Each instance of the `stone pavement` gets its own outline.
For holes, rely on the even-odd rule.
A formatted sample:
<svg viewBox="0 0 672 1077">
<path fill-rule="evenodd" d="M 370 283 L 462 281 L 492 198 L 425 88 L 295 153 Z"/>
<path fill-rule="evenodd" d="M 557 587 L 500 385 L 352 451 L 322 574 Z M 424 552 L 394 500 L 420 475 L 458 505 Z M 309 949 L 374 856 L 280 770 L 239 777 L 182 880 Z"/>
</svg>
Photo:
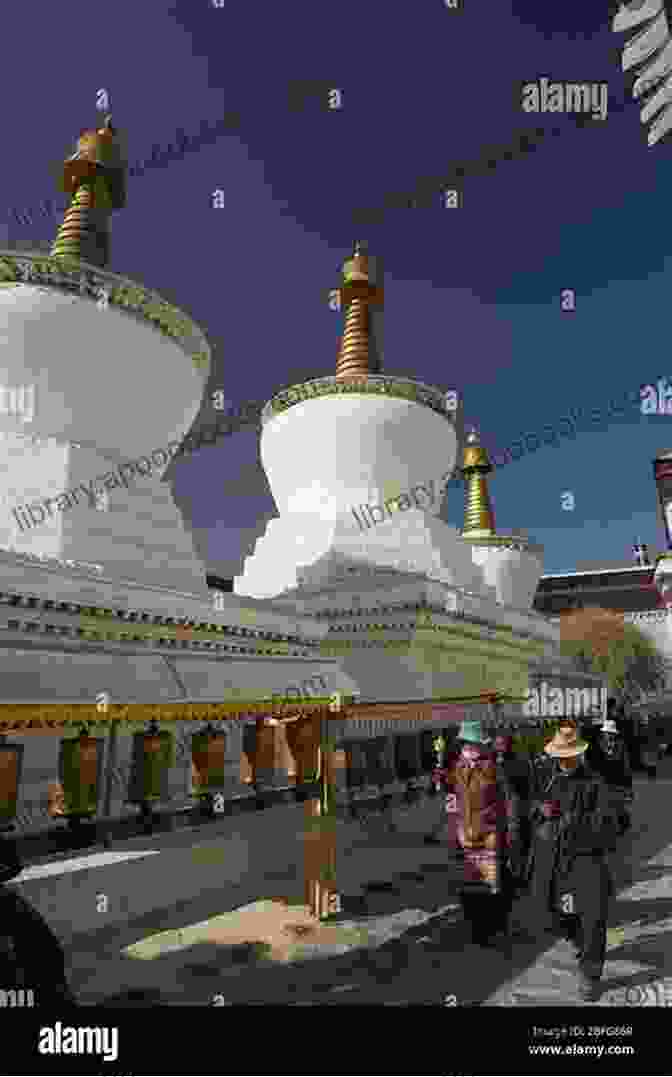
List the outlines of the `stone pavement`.
<svg viewBox="0 0 672 1077">
<path fill-rule="evenodd" d="M 437 818 L 436 800 L 408 812 L 393 835 L 374 822 L 352 839 L 337 869 L 344 900 L 344 914 L 324 926 L 311 923 L 300 903 L 300 880 L 287 878 L 252 898 L 241 891 L 240 908 L 219 914 L 210 897 L 205 905 L 194 900 L 169 916 L 154 917 L 90 936 L 70 953 L 71 984 L 83 1004 L 104 1002 L 127 1006 L 290 1002 L 294 1004 L 424 1004 L 520 1006 L 578 1005 L 573 961 L 566 943 L 517 938 L 510 949 L 483 950 L 470 944 L 457 899 L 458 880 L 448 867 L 444 848 L 424 846 L 422 839 Z M 660 780 L 635 779 L 634 831 L 623 839 L 614 865 L 618 895 L 612 906 L 602 1005 L 662 1004 L 666 988 L 672 1003 L 672 979 L 666 979 L 666 969 L 672 972 L 672 832 L 666 832 L 672 783 L 672 760 L 664 761 Z"/>
<path fill-rule="evenodd" d="M 672 1005 L 672 831 L 669 808 L 672 785 L 672 762 L 667 757 L 659 768 L 660 777 L 654 782 L 636 776 L 634 784 L 635 800 L 632 829 L 622 842 L 612 864 L 618 893 L 611 904 L 607 942 L 607 955 L 600 997 L 595 1004 L 602 1006 Z M 552 945 L 521 975 L 504 984 L 485 1001 L 487 1005 L 528 1006 L 583 1005 L 576 998 L 575 963 L 568 943 L 560 941 Z"/>
</svg>

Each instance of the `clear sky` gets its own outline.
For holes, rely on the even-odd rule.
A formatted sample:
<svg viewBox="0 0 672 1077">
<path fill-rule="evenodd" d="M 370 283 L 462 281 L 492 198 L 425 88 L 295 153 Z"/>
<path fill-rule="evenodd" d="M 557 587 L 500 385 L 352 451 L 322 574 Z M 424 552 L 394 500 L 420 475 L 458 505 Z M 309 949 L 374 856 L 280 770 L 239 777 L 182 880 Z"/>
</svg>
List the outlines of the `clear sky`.
<svg viewBox="0 0 672 1077">
<path fill-rule="evenodd" d="M 211 0 L 118 0 L 106 9 L 73 0 L 65 4 L 12 4 L 3 17 L 3 167 L 0 173 L 0 208 L 28 208 L 56 195 L 52 168 L 72 152 L 79 130 L 94 123 L 96 90 L 107 88 L 132 161 L 174 141 L 178 127 L 192 134 L 232 109 L 241 115 L 238 131 L 128 182 L 128 207 L 113 217 L 112 267 L 173 298 L 201 324 L 216 349 L 210 392 L 221 389 L 232 403 L 268 398 L 281 383 L 334 372 L 341 322 L 325 298 L 355 238 L 366 239 L 385 266 L 384 369 L 460 391 L 468 420 L 476 423 L 493 453 L 577 408 L 601 407 L 672 370 L 668 349 L 672 249 L 669 204 L 672 165 L 669 144 L 647 149 L 636 104 L 628 100 L 607 0 L 539 4 L 537 0 L 461 0 L 463 12 L 450 12 L 442 0 L 342 0 L 336 5 L 310 0 L 226 0 L 220 10 Z M 618 419 L 580 423 L 575 434 L 512 463 L 491 481 L 499 529 L 521 527 L 545 546 L 545 571 L 572 570 L 579 561 L 628 559 L 634 537 L 661 546 L 651 466 L 656 451 L 672 445 L 672 418 L 642 416 L 633 402 Z M 174 466 L 174 494 L 210 570 L 231 576 L 274 510 L 251 430 L 231 437 Z M 522 114 L 519 85 L 540 78 L 608 83 L 609 116 L 578 129 L 571 116 Z M 371 225 L 355 224 L 354 214 L 465 162 L 484 162 L 464 180 L 462 207 L 392 208 Z M 530 153 L 500 160 L 515 133 L 540 126 L 567 128 Z M 59 222 L 43 220 L 27 227 L 9 226 L 13 238 L 51 239 Z M 460 526 L 464 499 L 458 487 L 449 493 L 446 519 Z M 576 290 L 576 312 L 560 311 L 560 291 Z M 325 106 L 329 86 L 343 91 L 342 110 Z M 225 191 L 225 209 L 211 208 L 214 189 Z M 205 403 L 196 425 L 214 414 Z M 500 164 L 484 163 L 499 147 Z"/>
</svg>

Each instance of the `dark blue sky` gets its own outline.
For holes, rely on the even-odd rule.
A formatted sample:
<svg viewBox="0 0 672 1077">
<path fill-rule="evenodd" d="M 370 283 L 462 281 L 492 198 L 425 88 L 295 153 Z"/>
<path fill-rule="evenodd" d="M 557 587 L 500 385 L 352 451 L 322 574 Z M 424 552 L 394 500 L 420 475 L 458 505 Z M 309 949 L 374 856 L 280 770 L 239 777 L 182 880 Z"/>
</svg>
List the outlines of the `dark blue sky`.
<svg viewBox="0 0 672 1077">
<path fill-rule="evenodd" d="M 4 166 L 0 175 L 2 206 L 29 207 L 55 194 L 51 167 L 70 153 L 79 130 L 95 121 L 95 93 L 102 86 L 110 92 L 114 121 L 124 130 L 131 162 L 174 140 L 177 127 L 192 133 L 232 109 L 240 114 L 240 131 L 128 183 L 128 207 L 113 217 L 112 268 L 173 297 L 203 326 L 217 353 L 210 391 L 221 388 L 232 403 L 268 398 L 281 383 L 333 372 L 342 320 L 325 302 L 354 238 L 364 238 L 385 265 L 384 369 L 461 391 L 468 421 L 476 422 L 492 452 L 580 407 L 593 408 L 672 371 L 668 342 L 672 261 L 669 202 L 672 162 L 669 144 L 647 150 L 636 105 L 628 101 L 607 0 L 539 4 L 536 0 L 463 0 L 463 13 L 449 12 L 442 1 L 342 0 L 336 5 L 306 0 L 227 0 L 220 10 L 208 0 L 121 0 L 93 15 L 90 3 L 74 0 L 64 5 L 13 5 L 5 20 L 2 70 Z M 595 427 L 584 422 L 577 435 L 512 463 L 491 481 L 498 529 L 522 527 L 545 546 L 545 571 L 572 570 L 579 561 L 628 558 L 634 536 L 661 546 L 650 463 L 656 451 L 672 444 L 671 418 L 643 417 L 633 403 L 622 418 Z M 273 502 L 257 465 L 256 435 L 250 430 L 202 450 L 175 467 L 175 493 L 210 570 L 233 576 L 259 521 L 273 514 Z M 392 209 L 368 227 L 354 222 L 354 213 L 447 172 L 458 162 L 477 162 L 510 144 L 516 132 L 541 126 L 567 129 L 542 141 L 535 151 L 465 178 L 462 208 Z M 557 81 L 609 82 L 609 117 L 578 128 L 571 117 L 523 115 L 515 98 L 522 83 L 544 76 Z M 57 223 L 11 229 L 15 238 L 52 239 Z M 453 489 L 446 518 L 460 526 L 463 493 Z M 570 315 L 559 309 L 562 288 L 575 288 L 578 308 Z M 325 108 L 325 88 L 343 92 L 341 112 Z M 213 189 L 225 191 L 225 210 L 210 209 Z M 574 511 L 561 507 L 564 492 L 574 493 Z M 198 424 L 213 415 L 204 405 Z"/>
</svg>

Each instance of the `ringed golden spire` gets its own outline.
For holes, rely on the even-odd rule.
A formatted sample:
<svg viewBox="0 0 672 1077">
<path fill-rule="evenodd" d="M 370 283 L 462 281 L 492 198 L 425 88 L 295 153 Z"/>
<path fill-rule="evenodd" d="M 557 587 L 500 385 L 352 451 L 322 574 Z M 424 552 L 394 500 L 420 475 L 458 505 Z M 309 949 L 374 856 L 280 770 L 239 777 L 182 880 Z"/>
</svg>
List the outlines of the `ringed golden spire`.
<svg viewBox="0 0 672 1077">
<path fill-rule="evenodd" d="M 336 365 L 336 379 L 343 379 L 380 372 L 373 345 L 370 306 L 383 306 L 383 289 L 372 284 L 370 279 L 369 262 L 365 243 L 359 241 L 354 244 L 353 254 L 343 265 L 341 287 L 339 291 L 341 307 L 345 312 L 344 328 Z"/>
<path fill-rule="evenodd" d="M 496 537 L 494 514 L 489 493 L 487 476 L 493 469 L 486 450 L 480 443 L 478 432 L 473 427 L 467 437 L 463 455 L 463 465 L 461 470 L 467 484 L 464 526 L 461 537 L 472 539 Z"/>
<path fill-rule="evenodd" d="M 96 130 L 87 129 L 81 132 L 75 153 L 65 161 L 60 184 L 61 191 L 72 196 L 51 251 L 52 255 L 87 261 L 102 268 L 109 264 L 109 218 L 113 210 L 123 208 L 125 204 L 125 168 L 115 137 L 111 116 L 107 116 L 104 125 Z"/>
</svg>

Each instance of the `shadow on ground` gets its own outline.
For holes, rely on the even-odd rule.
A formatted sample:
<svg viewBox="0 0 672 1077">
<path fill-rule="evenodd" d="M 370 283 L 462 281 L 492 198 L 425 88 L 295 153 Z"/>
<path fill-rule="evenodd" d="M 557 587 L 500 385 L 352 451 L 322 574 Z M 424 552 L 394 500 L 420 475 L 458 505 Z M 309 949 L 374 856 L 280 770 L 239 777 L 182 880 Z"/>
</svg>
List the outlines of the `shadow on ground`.
<svg viewBox="0 0 672 1077">
<path fill-rule="evenodd" d="M 456 1005 L 480 1005 L 531 967 L 554 945 L 553 936 L 516 940 L 509 952 L 472 947 L 458 906 L 458 874 L 444 863 L 429 863 L 429 849 L 423 857 L 423 834 L 370 834 L 373 849 L 417 848 L 418 869 L 389 874 L 389 878 L 371 879 L 359 896 L 343 897 L 343 914 L 330 920 L 351 934 L 339 947 L 312 946 L 308 938 L 299 941 L 293 960 L 284 963 L 270 959 L 268 946 L 253 940 L 232 946 L 202 941 L 176 953 L 164 954 L 149 961 L 118 957 L 120 948 L 156 930 L 156 917 L 125 925 L 122 931 L 111 931 L 105 944 L 109 958 L 120 966 L 112 982 L 128 985 L 122 993 L 101 995 L 85 986 L 90 970 L 71 980 L 84 1005 L 100 1003 L 124 1007 L 168 1005 L 257 1004 L 440 1004 L 453 997 Z M 612 861 L 616 890 L 661 884 L 661 897 L 653 900 L 626 896 L 611 903 L 609 961 L 613 966 L 607 987 L 642 985 L 658 977 L 664 966 L 662 924 L 672 916 L 672 896 L 663 866 L 643 864 L 667 844 L 659 828 L 640 823 L 622 842 Z M 168 910 L 162 919 L 162 931 L 222 913 L 215 894 Z M 265 898 L 283 898 L 291 904 L 301 901 L 288 875 L 267 888 Z M 616 935 L 621 925 L 646 923 L 646 930 L 635 941 Z M 668 782 L 661 782 L 658 796 L 644 795 L 641 806 L 643 819 L 653 812 Z M 240 902 L 259 899 L 240 888 Z M 359 944 L 352 944 L 352 929 L 362 932 Z M 97 944 L 98 961 L 106 959 Z"/>
<path fill-rule="evenodd" d="M 502 978 L 523 969 L 534 956 L 519 949 L 512 964 L 502 954 L 478 951 L 467 943 L 463 923 L 448 915 L 438 915 L 430 921 L 405 931 L 402 936 L 372 947 L 356 947 L 343 954 L 271 964 L 261 948 L 254 945 L 220 946 L 210 943 L 199 943 L 176 955 L 166 955 L 153 959 L 153 976 L 159 978 L 162 986 L 133 989 L 105 999 L 105 1005 L 132 1006 L 174 1005 L 188 1002 L 198 1005 L 214 1004 L 219 995 L 222 1002 L 233 1004 L 311 1003 L 316 1004 L 396 1004 L 413 1003 L 440 1004 L 453 995 L 458 1005 L 480 1004 L 495 988 Z M 474 951 L 465 961 L 465 949 Z M 464 978 L 469 968 L 469 982 Z"/>
</svg>

